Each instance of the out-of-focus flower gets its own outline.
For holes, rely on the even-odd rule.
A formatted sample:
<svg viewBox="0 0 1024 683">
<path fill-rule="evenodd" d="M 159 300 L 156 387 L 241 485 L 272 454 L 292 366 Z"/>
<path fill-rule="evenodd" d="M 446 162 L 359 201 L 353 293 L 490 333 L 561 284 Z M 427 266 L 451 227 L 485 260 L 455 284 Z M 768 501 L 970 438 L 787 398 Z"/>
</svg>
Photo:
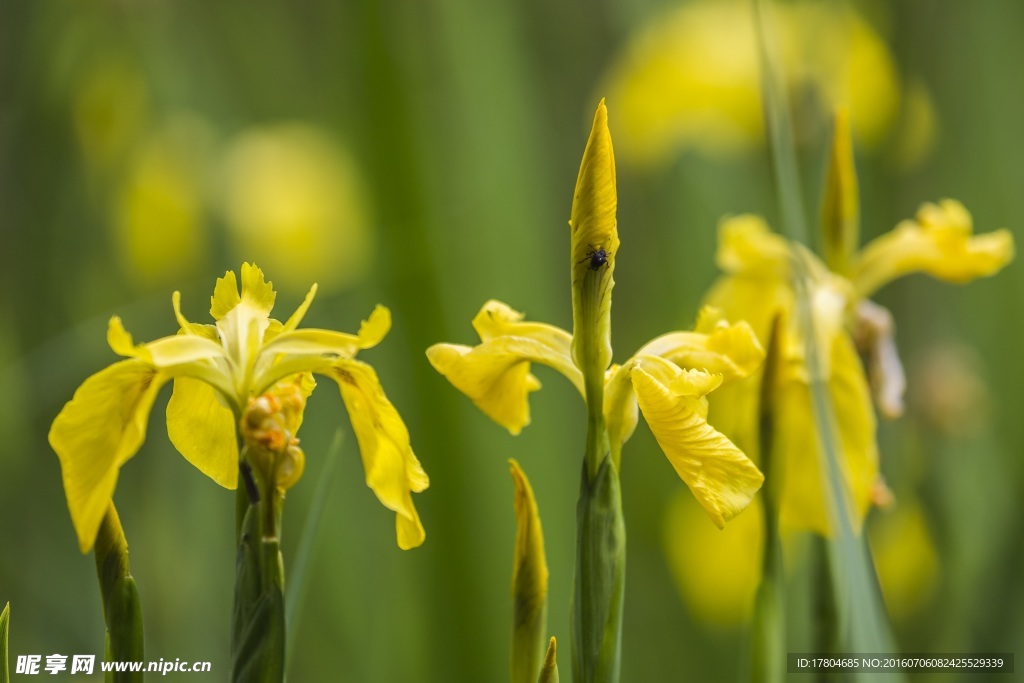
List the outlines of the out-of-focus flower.
<svg viewBox="0 0 1024 683">
<path fill-rule="evenodd" d="M 699 0 L 672 9 L 638 29 L 606 74 L 600 88 L 620 106 L 618 144 L 622 158 L 635 164 L 653 164 L 673 159 L 680 149 L 695 148 L 714 156 L 747 150 L 762 143 L 763 131 L 757 40 L 751 4 L 742 0 Z M 801 2 L 773 3 L 783 67 L 792 99 L 797 105 L 817 102 L 814 111 L 829 111 L 841 103 L 849 108 L 857 140 L 872 147 L 886 138 L 901 107 L 900 80 L 890 51 L 881 36 L 852 9 L 840 3 Z M 930 138 L 923 136 L 904 156 L 921 155 Z M 916 102 L 927 101 L 927 93 L 918 89 Z"/>
<path fill-rule="evenodd" d="M 664 531 L 664 547 L 669 566 L 684 599 L 698 620 L 721 626 L 732 626 L 745 622 L 750 616 L 761 575 L 764 540 L 762 503 L 756 497 L 746 511 L 721 531 L 712 527 L 696 507 L 682 495 L 674 496 L 666 512 Z"/>
<path fill-rule="evenodd" d="M 363 277 L 371 264 L 374 250 L 374 235 L 370 226 L 363 183 L 354 160 L 326 132 L 306 124 L 293 123 L 252 129 L 241 133 L 230 144 L 225 156 L 223 204 L 232 244 L 237 252 L 248 255 L 277 273 L 280 284 L 289 288 L 304 287 L 310 278 L 317 280 L 327 291 L 347 286 Z"/>
<path fill-rule="evenodd" d="M 919 611 L 933 594 L 937 586 L 940 570 L 939 559 L 924 511 L 911 497 L 901 496 L 898 503 L 889 511 L 874 517 L 868 526 L 868 537 L 887 611 L 895 619 L 904 619 Z"/>
<path fill-rule="evenodd" d="M 315 285 L 285 324 L 269 317 L 277 294 L 256 265 L 242 264 L 240 293 L 234 271 L 217 280 L 210 311 L 216 325 L 192 324 L 182 315 L 177 291 L 172 300 L 180 330 L 176 335 L 136 345 L 118 317 L 111 318 L 107 340 L 114 352 L 127 358 L 94 374 L 82 384 L 52 423 L 48 439 L 60 459 L 67 502 L 83 553 L 92 548 L 104 514 L 113 495 L 120 467 L 138 451 L 145 437 L 149 414 L 159 388 L 173 379 L 174 390 L 167 408 L 168 434 L 178 451 L 201 471 L 223 487 L 236 488 L 239 468 L 238 436 L 280 458 L 268 471 L 276 477 L 280 489 L 292 484 L 301 472 L 303 456 L 291 448 L 307 398 L 314 385 L 309 373 L 324 374 L 337 382 L 357 437 L 368 483 L 385 506 L 396 512 L 398 544 L 404 549 L 421 545 L 425 535 L 410 494 L 427 489 L 428 479 L 413 452 L 404 422 L 385 395 L 373 367 L 355 359 L 356 354 L 379 343 L 390 329 L 390 312 L 380 305 L 355 335 L 320 329 L 297 329 L 317 290 Z"/>
<path fill-rule="evenodd" d="M 843 467 L 857 526 L 868 510 L 878 470 L 875 422 L 868 382 L 850 331 L 856 322 L 858 307 L 875 291 L 893 279 L 918 270 L 948 281 L 961 282 L 996 273 L 1013 258 L 1013 236 L 1005 229 L 973 237 L 970 215 L 958 201 L 944 200 L 938 204 L 923 204 L 915 219 L 901 222 L 894 230 L 874 240 L 849 259 L 849 278 L 831 271 L 809 251 L 771 232 L 761 218 L 747 215 L 728 219 L 721 224 L 717 262 L 726 274 L 707 295 L 707 304 L 721 307 L 728 317 L 747 319 L 760 339 L 766 339 L 773 318 L 780 314 L 786 322 L 781 341 L 783 365 L 780 371 L 774 409 L 777 419 L 773 451 L 780 460 L 783 480 L 780 499 L 780 521 L 787 526 L 829 533 L 830 525 L 821 491 L 820 446 L 813 418 L 806 354 L 796 315 L 796 297 L 793 287 L 793 258 L 804 261 L 818 347 L 824 355 L 825 377 L 834 406 Z M 725 389 L 712 400 L 712 415 L 717 426 L 757 458 L 757 403 L 747 387 Z"/>
<path fill-rule="evenodd" d="M 208 244 L 206 212 L 206 170 L 213 134 L 205 121 L 192 114 L 178 114 L 168 118 L 165 124 L 141 144 L 130 160 L 121 184 L 114 197 L 115 246 L 125 271 L 132 279 L 144 285 L 165 284 L 199 269 Z"/>
<path fill-rule="evenodd" d="M 911 407 L 927 426 L 949 436 L 963 436 L 974 435 L 985 428 L 992 403 L 989 389 L 983 379 L 977 354 L 969 348 L 955 343 L 947 342 L 938 344 L 926 350 L 915 365 L 915 383 L 910 392 Z"/>
</svg>

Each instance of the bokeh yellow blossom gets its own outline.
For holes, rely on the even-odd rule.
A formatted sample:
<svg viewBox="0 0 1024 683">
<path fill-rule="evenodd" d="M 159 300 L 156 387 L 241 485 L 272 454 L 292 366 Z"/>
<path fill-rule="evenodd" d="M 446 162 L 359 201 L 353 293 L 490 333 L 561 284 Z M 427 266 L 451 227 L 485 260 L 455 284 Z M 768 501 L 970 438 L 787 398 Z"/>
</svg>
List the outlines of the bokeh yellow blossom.
<svg viewBox="0 0 1024 683">
<path fill-rule="evenodd" d="M 303 288 L 310 279 L 318 281 L 325 292 L 342 288 L 360 280 L 372 265 L 374 236 L 368 215 L 367 198 L 359 170 L 353 158 L 324 130 L 303 123 L 286 123 L 246 130 L 230 142 L 225 153 L 223 183 L 223 206 L 231 243 L 237 253 L 251 257 L 275 273 L 280 284 L 289 289 Z"/>
<path fill-rule="evenodd" d="M 760 145 L 764 137 L 756 33 L 749 2 L 742 0 L 698 0 L 668 10 L 637 29 L 604 76 L 599 89 L 618 104 L 617 144 L 622 158 L 629 163 L 645 165 L 669 161 L 682 149 L 695 148 L 711 156 L 741 152 Z M 881 35 L 853 9 L 842 3 L 800 2 L 773 3 L 783 66 L 790 95 L 796 104 L 813 103 L 817 113 L 843 103 L 849 108 L 858 142 L 874 147 L 884 140 L 898 117 L 901 105 L 901 85 L 892 54 Z M 905 156 L 920 155 L 928 140 L 923 136 Z"/>
</svg>

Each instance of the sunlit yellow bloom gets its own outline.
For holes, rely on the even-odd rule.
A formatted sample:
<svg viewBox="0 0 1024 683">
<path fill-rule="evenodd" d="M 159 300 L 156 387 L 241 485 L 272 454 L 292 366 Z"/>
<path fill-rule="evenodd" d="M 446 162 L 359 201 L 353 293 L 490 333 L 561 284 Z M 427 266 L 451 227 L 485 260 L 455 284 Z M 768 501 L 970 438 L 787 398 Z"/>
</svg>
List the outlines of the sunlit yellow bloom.
<svg viewBox="0 0 1024 683">
<path fill-rule="evenodd" d="M 143 442 L 150 409 L 162 384 L 174 379 L 174 390 L 167 409 L 168 435 L 181 454 L 211 479 L 228 488 L 237 487 L 239 425 L 251 401 L 268 393 L 278 401 L 284 401 L 283 425 L 293 437 L 301 421 L 301 409 L 313 385 L 308 373 L 322 374 L 337 381 L 357 437 L 368 483 L 385 506 L 396 512 L 398 544 L 403 548 L 416 547 L 425 537 L 410 494 L 426 489 L 429 481 L 412 450 L 405 424 L 385 395 L 372 367 L 354 358 L 359 351 L 379 344 L 390 328 L 390 312 L 379 305 L 355 335 L 320 329 L 297 329 L 316 292 L 315 284 L 293 315 L 283 323 L 269 317 L 277 294 L 256 265 L 242 264 L 240 293 L 234 271 L 217 280 L 210 308 L 216 325 L 191 324 L 181 313 L 179 293 L 173 295 L 173 306 L 180 328 L 178 334 L 137 346 L 116 316 L 109 321 L 108 342 L 115 353 L 127 357 L 87 379 L 53 422 L 48 439 L 60 459 L 69 509 L 83 553 L 92 547 L 102 517 L 113 494 L 120 467 L 135 454 Z"/>
<path fill-rule="evenodd" d="M 713 308 L 701 313 L 696 332 L 673 332 L 654 339 L 624 364 L 610 367 L 605 378 L 604 409 L 613 456 L 618 463 L 623 443 L 631 436 L 638 420 L 638 406 L 676 471 L 719 527 L 739 513 L 762 484 L 763 476 L 734 444 L 707 423 L 707 394 L 724 382 L 746 377 L 760 365 L 764 352 L 750 327 L 744 322 L 729 325 Z M 554 326 L 523 321 L 522 315 L 501 302 L 488 301 L 473 321 L 482 342 L 474 347 L 438 343 L 426 351 L 433 366 L 488 415 L 515 435 L 530 421 L 528 394 L 541 386 L 530 370 L 530 363 L 542 364 L 561 372 L 583 394 L 581 373 L 571 361 L 571 334 Z"/>
<path fill-rule="evenodd" d="M 755 25 L 750 3 L 743 0 L 699 0 L 668 9 L 637 29 L 611 65 L 598 88 L 618 105 L 617 144 L 624 160 L 646 165 L 670 160 L 682 149 L 695 148 L 713 156 L 744 151 L 760 144 L 763 138 L 762 110 Z M 846 4 L 806 2 L 771 3 L 778 35 L 783 68 L 794 103 L 818 102 L 827 111 L 839 103 L 849 106 L 857 139 L 866 145 L 877 145 L 886 138 L 900 109 L 901 87 L 893 56 L 879 33 Z M 920 156 L 929 139 L 923 136 L 903 157 Z M 915 103 L 927 96 L 916 90 Z"/>
<path fill-rule="evenodd" d="M 759 339 L 766 340 L 773 317 L 780 314 L 786 323 L 780 345 L 782 360 L 774 408 L 776 420 L 773 451 L 783 461 L 780 518 L 784 525 L 827 533 L 830 527 L 821 493 L 819 443 L 814 424 L 805 351 L 796 316 L 796 299 L 792 285 L 794 257 L 802 260 L 819 348 L 823 350 L 825 376 L 838 423 L 838 436 L 843 458 L 841 465 L 855 513 L 854 524 L 859 526 L 871 503 L 871 491 L 878 474 L 875 418 L 867 379 L 850 333 L 867 302 L 866 297 L 893 279 L 917 270 L 947 281 L 960 282 L 996 273 L 1013 258 L 1013 238 L 1006 229 L 972 237 L 971 216 L 958 201 L 944 200 L 938 204 L 923 204 L 915 220 L 904 221 L 893 231 L 874 240 L 850 258 L 849 278 L 831 272 L 811 252 L 772 233 L 762 219 L 750 215 L 724 220 L 720 228 L 717 262 L 726 275 L 712 288 L 705 303 L 721 308 L 729 318 L 748 320 Z M 711 413 L 714 423 L 756 459 L 758 455 L 756 398 L 750 390 L 728 388 L 715 395 Z"/>
</svg>

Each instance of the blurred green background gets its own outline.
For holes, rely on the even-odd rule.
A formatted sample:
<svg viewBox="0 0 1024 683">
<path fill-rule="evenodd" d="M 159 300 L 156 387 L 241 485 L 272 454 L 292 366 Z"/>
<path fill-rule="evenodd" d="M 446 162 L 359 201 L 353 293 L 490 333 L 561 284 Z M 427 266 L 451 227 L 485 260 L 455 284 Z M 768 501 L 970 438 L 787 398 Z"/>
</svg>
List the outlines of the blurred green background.
<svg viewBox="0 0 1024 683">
<path fill-rule="evenodd" d="M 514 521 L 507 458 L 517 458 L 532 481 L 543 520 L 550 568 L 550 629 L 562 645 L 563 676 L 568 677 L 569 613 L 576 497 L 585 423 L 582 401 L 555 373 L 538 370 L 545 389 L 531 397 L 533 424 L 516 438 L 492 423 L 429 366 L 423 350 L 435 341 L 474 343 L 470 320 L 485 300 L 497 297 L 533 318 L 570 328 L 567 219 L 580 158 L 596 101 L 606 95 L 617 155 L 621 252 L 617 261 L 613 338 L 619 362 L 656 334 L 692 325 L 702 293 L 714 279 L 715 224 L 722 215 L 750 211 L 776 216 L 770 174 L 749 82 L 716 91 L 732 74 L 722 63 L 752 47 L 730 22 L 662 0 L 356 2 L 329 1 L 6 0 L 0 7 L 0 599 L 12 603 L 11 654 L 103 653 L 103 624 L 92 560 L 77 549 L 46 429 L 83 379 L 116 359 L 104 343 L 107 320 L 117 313 L 139 341 L 173 334 L 170 293 L 180 288 L 187 317 L 204 322 L 214 279 L 248 259 L 260 265 L 278 289 L 277 317 L 288 316 L 314 280 L 322 286 L 304 325 L 353 331 L 378 301 L 393 309 L 393 332 L 366 354 L 405 420 L 433 485 L 415 498 L 428 533 L 424 547 L 406 553 L 395 547 L 393 519 L 368 489 L 340 398 L 328 381 L 313 395 L 301 435 L 307 458 L 306 478 L 288 494 L 284 546 L 289 567 L 329 445 L 339 426 L 347 432 L 320 527 L 290 671 L 291 680 L 417 681 L 506 679 Z M 994 278 L 955 288 L 916 275 L 884 289 L 878 300 L 893 311 L 910 386 L 908 414 L 879 428 L 882 467 L 898 504 L 869 520 L 882 581 L 903 651 L 995 652 L 1024 643 L 1024 459 L 1023 270 L 1016 263 Z M 808 195 L 808 216 L 816 215 L 830 104 L 849 95 L 857 129 L 864 239 L 885 232 L 927 200 L 956 196 L 972 211 L 979 233 L 1006 226 L 1023 237 L 1024 5 L 1013 0 L 969 3 L 908 0 L 904 2 L 819 3 L 835 23 L 868 33 L 866 62 L 846 60 L 826 31 L 780 17 Z M 116 496 L 145 610 L 148 659 L 212 660 L 211 680 L 226 677 L 233 568 L 234 495 L 202 477 L 173 450 L 162 423 L 167 389 L 153 411 L 147 443 L 121 474 Z M 622 680 L 733 680 L 745 671 L 746 625 L 685 601 L 665 553 L 666 517 L 684 488 L 644 426 L 624 449 L 623 493 L 629 548 Z M 675 540 L 701 561 L 700 534 Z M 797 628 L 790 650 L 808 649 L 811 635 Z M 711 584 L 703 592 L 726 597 L 731 587 Z"/>
</svg>

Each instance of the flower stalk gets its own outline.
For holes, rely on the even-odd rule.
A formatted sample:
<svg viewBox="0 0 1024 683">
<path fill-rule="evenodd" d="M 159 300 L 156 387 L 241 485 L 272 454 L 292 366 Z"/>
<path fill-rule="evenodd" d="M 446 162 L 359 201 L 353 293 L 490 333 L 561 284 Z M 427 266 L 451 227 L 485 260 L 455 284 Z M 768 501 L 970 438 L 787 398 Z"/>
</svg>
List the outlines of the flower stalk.
<svg viewBox="0 0 1024 683">
<path fill-rule="evenodd" d="M 542 528 L 536 502 L 529 482 L 516 460 L 510 460 L 510 468 L 514 485 L 514 505 L 517 528 L 512 583 L 513 605 L 513 622 L 511 652 L 511 683 L 535 683 L 542 665 L 547 624 L 548 569 L 545 557 Z"/>
</svg>

